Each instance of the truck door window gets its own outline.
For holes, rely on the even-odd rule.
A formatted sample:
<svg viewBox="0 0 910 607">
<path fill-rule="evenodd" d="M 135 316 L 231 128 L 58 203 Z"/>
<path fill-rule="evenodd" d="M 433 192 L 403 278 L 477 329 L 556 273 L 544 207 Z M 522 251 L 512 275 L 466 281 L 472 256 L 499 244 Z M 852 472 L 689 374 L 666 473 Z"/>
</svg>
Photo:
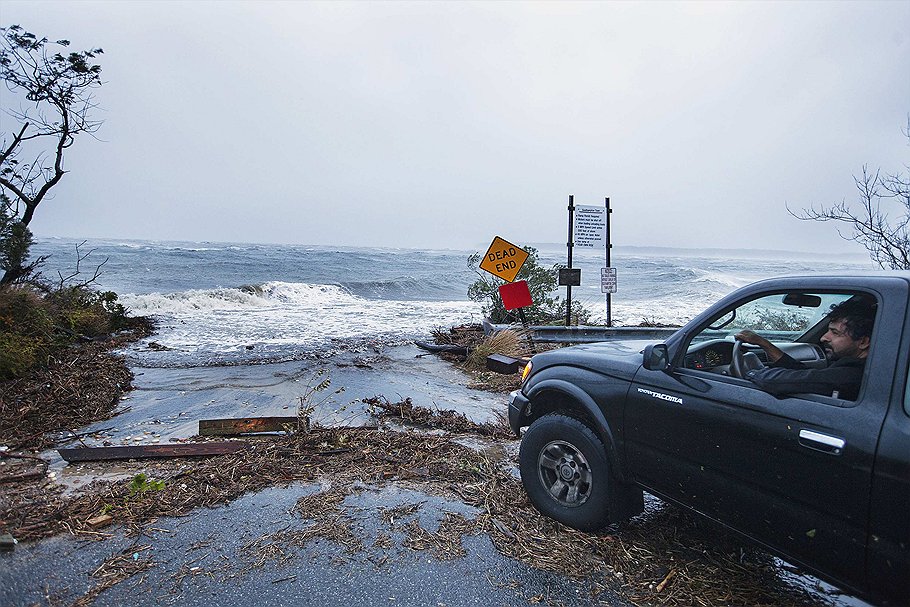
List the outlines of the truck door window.
<svg viewBox="0 0 910 607">
<path fill-rule="evenodd" d="M 823 368 L 828 364 L 823 351 L 817 344 L 827 329 L 827 316 L 832 307 L 854 297 L 856 293 L 817 293 L 795 291 L 766 294 L 722 311 L 693 336 L 687 348 L 683 364 L 685 368 L 732 376 L 734 335 L 747 329 L 757 333 L 808 367 Z M 753 352 L 763 363 L 768 364 L 767 354 L 756 346 L 746 346 L 746 351 Z"/>
</svg>

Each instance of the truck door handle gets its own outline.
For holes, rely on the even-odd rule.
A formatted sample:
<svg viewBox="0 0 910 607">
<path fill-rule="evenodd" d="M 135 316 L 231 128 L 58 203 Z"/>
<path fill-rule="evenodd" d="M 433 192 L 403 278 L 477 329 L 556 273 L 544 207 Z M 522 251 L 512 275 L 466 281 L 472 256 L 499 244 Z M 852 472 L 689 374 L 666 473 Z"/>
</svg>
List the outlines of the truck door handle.
<svg viewBox="0 0 910 607">
<path fill-rule="evenodd" d="M 799 442 L 802 446 L 819 451 L 835 455 L 840 455 L 846 443 L 843 439 L 809 430 L 803 429 L 799 433 Z"/>
</svg>

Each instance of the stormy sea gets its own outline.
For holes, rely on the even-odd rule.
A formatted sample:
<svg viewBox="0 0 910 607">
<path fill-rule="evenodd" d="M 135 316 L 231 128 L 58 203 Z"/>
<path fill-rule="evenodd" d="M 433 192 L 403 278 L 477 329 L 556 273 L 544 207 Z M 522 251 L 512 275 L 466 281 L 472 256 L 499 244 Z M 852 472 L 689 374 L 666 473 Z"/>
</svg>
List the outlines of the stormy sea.
<svg viewBox="0 0 910 607">
<path fill-rule="evenodd" d="M 147 340 L 156 342 L 156 347 L 136 349 L 130 354 L 143 367 L 190 367 L 292 360 L 358 342 L 393 344 L 426 337 L 434 329 L 482 320 L 481 305 L 468 299 L 467 290 L 480 271 L 466 263 L 472 251 L 365 248 L 293 245 L 93 239 L 42 238 L 35 243 L 32 254 L 48 257 L 41 271 L 46 279 L 59 280 L 75 273 L 78 255 L 90 254 L 80 262 L 78 281 L 90 278 L 101 263 L 100 275 L 93 286 L 118 293 L 121 301 L 135 315 L 152 315 L 158 320 L 159 332 Z M 617 292 L 611 297 L 613 325 L 635 325 L 645 322 L 682 324 L 717 299 L 740 286 L 762 278 L 786 274 L 870 270 L 873 266 L 862 256 L 837 257 L 783 252 L 614 247 L 610 264 L 617 269 Z M 603 250 L 575 249 L 572 266 L 582 268 L 582 286 L 573 288 L 573 296 L 590 310 L 595 321 L 603 322 L 606 315 L 605 297 L 600 292 L 600 269 L 605 263 Z M 533 244 L 539 251 L 541 266 L 567 262 L 565 246 Z"/>
</svg>

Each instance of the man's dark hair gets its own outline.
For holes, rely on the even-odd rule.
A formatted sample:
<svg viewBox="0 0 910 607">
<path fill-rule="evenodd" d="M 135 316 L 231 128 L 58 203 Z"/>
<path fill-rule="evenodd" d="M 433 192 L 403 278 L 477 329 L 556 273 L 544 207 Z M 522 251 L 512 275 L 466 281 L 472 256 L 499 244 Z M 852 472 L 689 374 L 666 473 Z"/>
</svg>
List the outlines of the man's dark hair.
<svg viewBox="0 0 910 607">
<path fill-rule="evenodd" d="M 846 328 L 852 339 L 858 340 L 865 336 L 871 338 L 877 304 L 873 299 L 860 296 L 856 296 L 832 306 L 828 318 L 829 323 L 835 321 L 843 321 Z"/>
</svg>

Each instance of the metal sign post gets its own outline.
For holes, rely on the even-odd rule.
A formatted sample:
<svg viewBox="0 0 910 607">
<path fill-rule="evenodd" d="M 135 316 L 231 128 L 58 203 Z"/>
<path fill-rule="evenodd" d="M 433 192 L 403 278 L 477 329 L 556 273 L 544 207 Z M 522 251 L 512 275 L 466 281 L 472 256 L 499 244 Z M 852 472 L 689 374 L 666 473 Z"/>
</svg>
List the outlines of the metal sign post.
<svg viewBox="0 0 910 607">
<path fill-rule="evenodd" d="M 610 206 L 610 197 L 605 197 L 606 219 L 606 233 L 605 256 L 606 267 L 612 269 L 611 262 L 611 250 L 612 246 L 610 238 L 610 222 L 612 210 Z M 612 270 L 613 284 L 613 289 L 606 292 L 606 323 L 607 327 L 612 327 L 611 308 L 611 296 L 616 287 L 616 274 L 615 269 Z"/>
<path fill-rule="evenodd" d="M 572 270 L 573 238 L 574 212 L 575 208 L 574 203 L 574 195 L 569 195 L 568 211 L 569 215 L 568 226 L 568 236 L 567 247 L 568 251 L 567 260 L 567 268 Z M 567 283 L 566 312 L 566 319 L 565 326 L 568 327 L 571 325 L 571 303 L 572 285 Z"/>
</svg>

